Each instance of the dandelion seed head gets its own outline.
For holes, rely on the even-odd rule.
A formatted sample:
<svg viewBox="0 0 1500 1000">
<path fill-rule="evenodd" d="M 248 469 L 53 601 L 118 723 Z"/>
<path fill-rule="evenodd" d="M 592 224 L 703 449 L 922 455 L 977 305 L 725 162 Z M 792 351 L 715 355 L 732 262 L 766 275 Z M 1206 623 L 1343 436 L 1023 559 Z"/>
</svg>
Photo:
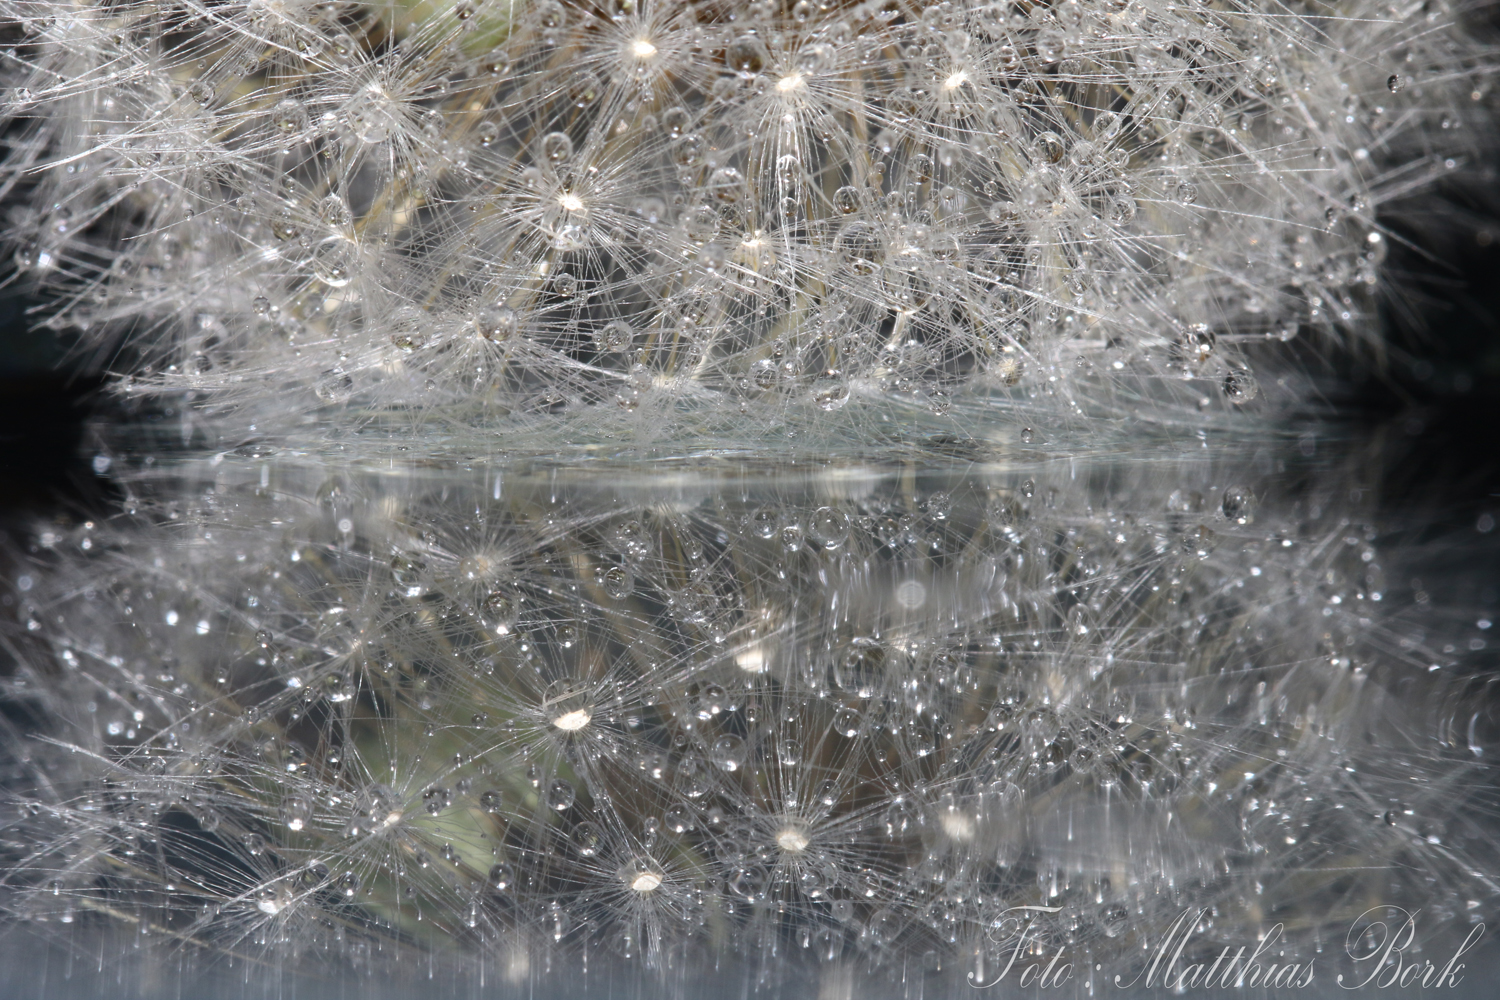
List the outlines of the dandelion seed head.
<svg viewBox="0 0 1500 1000">
<path fill-rule="evenodd" d="M 806 851 L 809 845 L 810 841 L 805 831 L 798 826 L 787 826 L 777 831 L 775 838 L 777 845 L 782 851 L 793 854 L 800 854 Z"/>
<path fill-rule="evenodd" d="M 555 727 L 566 732 L 576 732 L 587 726 L 591 720 L 591 714 L 586 709 L 574 709 L 553 717 L 551 721 Z"/>
</svg>

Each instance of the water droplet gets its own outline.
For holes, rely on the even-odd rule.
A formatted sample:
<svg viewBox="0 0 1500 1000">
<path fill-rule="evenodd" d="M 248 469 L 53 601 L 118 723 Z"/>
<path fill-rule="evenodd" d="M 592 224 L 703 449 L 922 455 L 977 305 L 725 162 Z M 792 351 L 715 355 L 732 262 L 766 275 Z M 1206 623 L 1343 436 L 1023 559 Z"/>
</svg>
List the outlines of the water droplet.
<svg viewBox="0 0 1500 1000">
<path fill-rule="evenodd" d="M 309 121 L 307 110 L 301 102 L 293 98 L 285 98 L 276 104 L 271 117 L 273 126 L 284 135 L 300 134 L 306 131 Z"/>
<path fill-rule="evenodd" d="M 747 755 L 747 748 L 745 742 L 741 737 L 731 734 L 718 737 L 711 748 L 711 758 L 714 764 L 724 771 L 733 772 L 739 769 L 743 764 Z"/>
<path fill-rule="evenodd" d="M 813 402 L 821 411 L 832 412 L 840 409 L 849 401 L 850 391 L 846 382 L 836 377 L 821 377 L 814 386 Z"/>
<path fill-rule="evenodd" d="M 589 822 L 583 822 L 574 828 L 570 838 L 574 851 L 582 857 L 595 857 L 599 852 L 603 843 L 602 835 L 596 826 Z"/>
<path fill-rule="evenodd" d="M 575 803 L 576 793 L 572 784 L 562 779 L 557 779 L 549 784 L 545 798 L 546 806 L 555 811 L 563 811 L 569 808 Z"/>
<path fill-rule="evenodd" d="M 1063 159 L 1065 152 L 1065 145 L 1060 136 L 1053 132 L 1048 131 L 1039 134 L 1033 142 L 1032 147 L 1033 156 L 1037 159 L 1054 164 L 1058 163 Z"/>
<path fill-rule="evenodd" d="M 726 166 L 716 170 L 709 176 L 707 188 L 710 194 L 718 200 L 727 204 L 731 204 L 739 200 L 742 193 L 744 179 L 739 170 Z"/>
<path fill-rule="evenodd" d="M 764 897 L 769 880 L 766 870 L 758 865 L 746 865 L 731 870 L 726 881 L 727 886 L 732 893 L 752 903 L 758 902 Z"/>
<path fill-rule="evenodd" d="M 634 589 L 634 578 L 630 570 L 622 566 L 613 566 L 602 575 L 601 582 L 602 587 L 607 596 L 614 600 L 622 600 L 630 596 Z"/>
<path fill-rule="evenodd" d="M 515 601 L 505 592 L 496 590 L 488 594 L 482 602 L 483 613 L 492 626 L 499 630 L 507 632 L 514 628 L 518 616 Z"/>
<path fill-rule="evenodd" d="M 510 864 L 503 861 L 492 866 L 488 874 L 488 883 L 490 887 L 500 892 L 507 892 L 513 890 L 516 884 L 516 869 Z"/>
<path fill-rule="evenodd" d="M 1100 912 L 1099 921 L 1100 926 L 1108 937 L 1113 938 L 1118 936 L 1126 929 L 1129 919 L 1129 912 L 1124 904 L 1116 902 L 1104 906 Z"/>
<path fill-rule="evenodd" d="M 607 324 L 596 332 L 593 337 L 595 345 L 601 352 L 621 352 L 629 349 L 634 339 L 634 333 L 629 324 L 621 320 L 617 320 Z"/>
<path fill-rule="evenodd" d="M 572 157 L 574 150 L 572 139 L 565 132 L 551 132 L 542 138 L 540 146 L 542 158 L 554 165 L 564 163 Z"/>
<path fill-rule="evenodd" d="M 878 641 L 866 638 L 856 638 L 838 659 L 833 670 L 832 679 L 835 687 L 859 698 L 872 698 L 878 692 L 883 671 L 885 651 Z"/>
<path fill-rule="evenodd" d="M 850 527 L 849 517 L 843 511 L 832 507 L 820 507 L 813 514 L 808 523 L 807 535 L 815 543 L 830 551 L 839 548 L 848 538 Z"/>
<path fill-rule="evenodd" d="M 313 803 L 306 797 L 294 795 L 283 800 L 281 808 L 281 816 L 288 829 L 294 832 L 303 830 L 311 820 L 313 813 Z"/>
<path fill-rule="evenodd" d="M 734 71 L 746 74 L 755 74 L 761 72 L 770 60 L 770 54 L 765 42 L 756 36 L 747 34 L 737 38 L 726 48 L 726 64 Z"/>
<path fill-rule="evenodd" d="M 314 386 L 314 393 L 320 399 L 326 402 L 342 402 L 348 399 L 353 395 L 354 383 L 351 375 L 335 370 L 322 372 Z"/>
<path fill-rule="evenodd" d="M 848 215 L 859 211 L 861 198 L 859 189 L 853 186 L 847 185 L 837 189 L 833 196 L 833 203 L 836 210 L 841 214 Z"/>
<path fill-rule="evenodd" d="M 838 236 L 837 247 L 843 261 L 857 274 L 872 274 L 876 268 L 881 250 L 881 243 L 878 235 L 872 227 L 862 222 L 854 222 L 845 226 Z"/>
<path fill-rule="evenodd" d="M 1241 404 L 1251 401 L 1258 395 L 1259 387 L 1254 375 L 1249 369 L 1236 369 L 1225 376 L 1222 384 L 1225 395 L 1232 403 Z"/>
<path fill-rule="evenodd" d="M 397 103 L 379 83 L 372 83 L 355 92 L 345 107 L 345 115 L 351 131 L 363 142 L 371 144 L 385 141 L 404 124 L 400 109 Z"/>
<path fill-rule="evenodd" d="M 453 794 L 451 789 L 442 787 L 432 787 L 425 790 L 422 795 L 425 810 L 432 815 L 438 815 L 452 805 Z"/>
<path fill-rule="evenodd" d="M 314 254 L 312 266 L 315 276 L 324 283 L 332 287 L 339 288 L 348 285 L 352 279 L 356 265 L 357 257 L 354 247 L 346 240 L 340 238 L 327 241 L 319 245 Z"/>
<path fill-rule="evenodd" d="M 835 714 L 833 721 L 833 728 L 836 733 L 847 738 L 854 738 L 858 736 L 863 726 L 864 718 L 858 710 L 847 707 L 841 707 Z"/>
<path fill-rule="evenodd" d="M 507 340 L 516 333 L 520 320 L 514 309 L 502 304 L 497 306 L 484 306 L 477 310 L 474 317 L 474 324 L 477 332 L 485 339 L 495 342 Z"/>
<path fill-rule="evenodd" d="M 1248 523 L 1253 513 L 1255 499 L 1252 493 L 1243 486 L 1233 485 L 1224 490 L 1221 506 L 1224 516 L 1231 521 L 1240 524 Z"/>
<path fill-rule="evenodd" d="M 1399 92 L 1405 88 L 1406 84 L 1405 78 L 1400 73 L 1393 73 L 1387 78 L 1386 85 L 1388 90 L 1393 93 Z"/>
<path fill-rule="evenodd" d="M 667 809 L 663 815 L 663 819 L 667 829 L 676 834 L 681 834 L 692 830 L 695 825 L 692 812 L 686 805 L 678 804 Z"/>
</svg>

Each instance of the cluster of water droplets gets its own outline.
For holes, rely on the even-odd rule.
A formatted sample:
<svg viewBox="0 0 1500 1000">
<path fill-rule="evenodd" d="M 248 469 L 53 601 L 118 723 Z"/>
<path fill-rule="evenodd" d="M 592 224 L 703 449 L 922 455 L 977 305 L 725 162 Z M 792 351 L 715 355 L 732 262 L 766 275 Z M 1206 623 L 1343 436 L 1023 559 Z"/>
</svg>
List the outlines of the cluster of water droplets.
<svg viewBox="0 0 1500 1000">
<path fill-rule="evenodd" d="M 1033 399 L 1056 411 L 1181 402 L 1149 379 L 1188 379 L 1205 406 L 1245 404 L 1259 392 L 1245 344 L 1361 331 L 1386 243 L 1375 209 L 1462 154 L 1471 131 L 1428 128 L 1428 117 L 1478 112 L 1485 69 L 1439 2 L 1414 11 L 1358 0 L 1314 13 L 1277 4 L 1082 0 L 1054 3 L 501 3 L 381 5 L 250 2 L 219 8 L 147 4 L 75 10 L 33 0 L 7 4 L 27 29 L 5 71 L 16 81 L 6 187 L 29 193 L 9 223 L 20 269 L 65 291 L 53 320 L 102 345 L 132 328 L 137 388 L 199 390 L 198 406 L 233 405 L 243 427 L 291 434 L 308 411 L 334 406 L 405 428 L 433 417 L 566 427 L 551 441 L 649 436 L 723 412 L 729 438 L 797 421 L 870 424 L 867 402 L 896 398 L 945 417 L 956 401 Z"/>
</svg>

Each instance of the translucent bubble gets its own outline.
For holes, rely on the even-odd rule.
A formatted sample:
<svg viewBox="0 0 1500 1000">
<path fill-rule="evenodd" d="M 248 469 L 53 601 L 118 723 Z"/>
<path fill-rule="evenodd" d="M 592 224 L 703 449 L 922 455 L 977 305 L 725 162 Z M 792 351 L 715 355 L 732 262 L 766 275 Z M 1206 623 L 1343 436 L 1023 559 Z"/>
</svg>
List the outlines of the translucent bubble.
<svg viewBox="0 0 1500 1000">
<path fill-rule="evenodd" d="M 829 550 L 837 549 L 847 540 L 850 529 L 850 522 L 847 514 L 836 508 L 824 506 L 817 509 L 808 521 L 807 536 L 815 543 Z"/>
<path fill-rule="evenodd" d="M 284 242 L 296 239 L 301 233 L 301 229 L 291 217 L 289 212 L 285 212 L 272 219 L 271 226 L 272 234 L 279 240 Z"/>
<path fill-rule="evenodd" d="M 926 502 L 926 511 L 928 516 L 936 520 L 942 520 L 948 517 L 952 509 L 952 499 L 949 493 L 940 491 L 930 495 Z"/>
<path fill-rule="evenodd" d="M 574 149 L 572 139 L 564 132 L 551 132 L 542 138 L 540 148 L 543 159 L 552 164 L 562 164 L 572 157 Z"/>
<path fill-rule="evenodd" d="M 578 279 L 566 271 L 559 271 L 553 275 L 551 283 L 553 291 L 562 298 L 570 298 L 578 291 Z"/>
<path fill-rule="evenodd" d="M 606 595 L 614 600 L 622 600 L 630 596 L 634 589 L 634 578 L 630 570 L 622 566 L 615 566 L 606 571 L 601 578 L 601 585 Z"/>
<path fill-rule="evenodd" d="M 803 756 L 803 750 L 800 742 L 792 738 L 782 739 L 778 746 L 777 758 L 783 766 L 795 766 L 801 763 Z"/>
<path fill-rule="evenodd" d="M 274 127 L 281 133 L 288 136 L 305 132 L 308 127 L 309 119 L 305 106 L 299 101 L 293 98 L 285 98 L 276 104 L 272 112 L 271 120 Z"/>
<path fill-rule="evenodd" d="M 474 323 L 476 330 L 484 339 L 496 342 L 507 340 L 517 332 L 519 319 L 515 310 L 505 305 L 482 307 L 475 312 Z"/>
<path fill-rule="evenodd" d="M 516 885 L 516 871 L 513 865 L 505 862 L 500 862 L 491 867 L 488 874 L 488 885 L 493 889 L 500 892 L 507 892 L 513 890 Z"/>
<path fill-rule="evenodd" d="M 266 849 L 266 839 L 262 834 L 252 831 L 244 835 L 241 841 L 250 855 L 257 857 L 263 855 Z"/>
<path fill-rule="evenodd" d="M 571 807 L 576 799 L 576 793 L 572 784 L 562 779 L 556 779 L 549 784 L 545 798 L 545 804 L 554 811 L 564 811 Z"/>
<path fill-rule="evenodd" d="M 336 194 L 330 194 L 318 201 L 317 212 L 318 218 L 328 227 L 336 231 L 347 230 L 353 224 L 353 215 L 348 205 L 343 198 Z"/>
<path fill-rule="evenodd" d="M 1099 912 L 1099 925 L 1106 935 L 1111 938 L 1118 937 L 1128 927 L 1130 912 L 1123 903 L 1107 903 Z"/>
<path fill-rule="evenodd" d="M 491 814 L 497 814 L 501 812 L 504 804 L 502 794 L 495 790 L 487 790 L 479 796 L 479 804 L 484 811 Z"/>
<path fill-rule="evenodd" d="M 716 739 L 711 749 L 711 761 L 723 771 L 734 772 L 742 766 L 747 756 L 747 745 L 741 737 L 731 734 L 727 734 Z"/>
<path fill-rule="evenodd" d="M 481 148 L 487 149 L 493 146 L 499 139 L 500 129 L 498 123 L 491 121 L 484 121 L 477 126 L 475 132 L 475 140 Z"/>
<path fill-rule="evenodd" d="M 1198 198 L 1198 189 L 1196 184 L 1190 181 L 1185 181 L 1178 184 L 1175 191 L 1175 198 L 1177 202 L 1183 205 L 1190 205 L 1195 204 Z"/>
</svg>

